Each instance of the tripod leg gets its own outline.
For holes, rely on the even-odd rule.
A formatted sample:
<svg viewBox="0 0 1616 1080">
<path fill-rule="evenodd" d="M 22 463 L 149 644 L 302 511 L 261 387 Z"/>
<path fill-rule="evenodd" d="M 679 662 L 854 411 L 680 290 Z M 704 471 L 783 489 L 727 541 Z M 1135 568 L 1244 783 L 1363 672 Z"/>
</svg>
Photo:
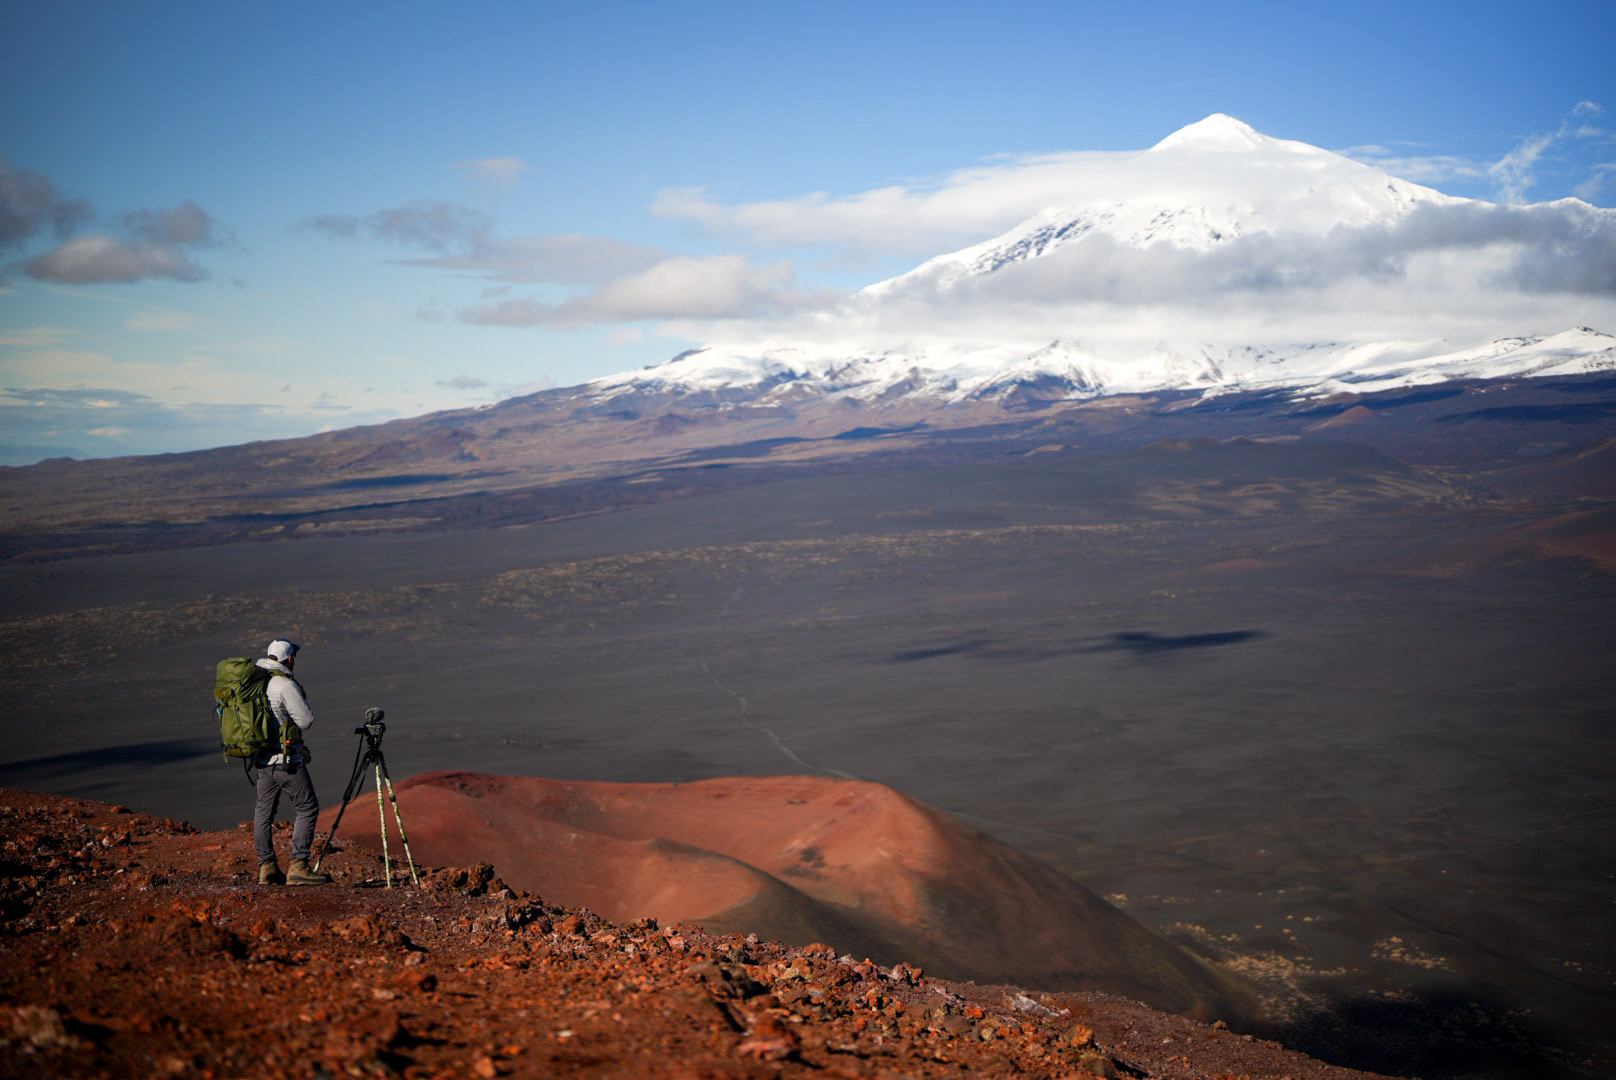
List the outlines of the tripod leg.
<svg viewBox="0 0 1616 1080">
<path fill-rule="evenodd" d="M 382 769 L 379 759 L 375 767 L 376 792 L 377 798 L 381 841 L 384 860 L 384 872 L 387 889 L 392 887 L 390 857 L 388 850 L 388 835 L 382 789 Z"/>
<path fill-rule="evenodd" d="M 331 828 L 327 833 L 320 846 L 319 853 L 313 863 L 312 870 L 318 872 L 324 856 L 328 851 L 330 843 L 340 823 L 348 805 L 346 800 L 340 808 Z"/>
<path fill-rule="evenodd" d="M 313 870 L 318 872 L 323 859 L 349 805 L 356 797 L 362 787 L 364 766 L 371 760 L 365 753 L 365 748 L 361 748 L 356 754 L 354 766 L 342 798 L 342 804 L 332 825 L 320 847 L 320 852 L 313 864 Z"/>
<path fill-rule="evenodd" d="M 384 762 L 380 762 L 378 766 L 381 776 L 385 781 L 403 846 L 412 881 L 416 887 L 420 888 L 420 882 L 410 849 L 401 812 L 393 785 L 388 771 Z"/>
<path fill-rule="evenodd" d="M 356 761 L 354 772 L 344 793 L 343 801 L 331 827 L 320 846 L 319 853 L 312 865 L 313 871 L 318 872 L 324 857 L 350 803 L 355 798 L 362 783 L 362 762 Z"/>
</svg>

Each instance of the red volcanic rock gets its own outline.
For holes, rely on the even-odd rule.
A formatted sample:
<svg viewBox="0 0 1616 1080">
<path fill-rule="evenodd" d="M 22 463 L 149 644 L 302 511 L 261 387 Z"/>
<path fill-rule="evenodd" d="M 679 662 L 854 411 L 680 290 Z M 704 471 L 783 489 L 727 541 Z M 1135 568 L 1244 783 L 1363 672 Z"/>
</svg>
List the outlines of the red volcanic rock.
<svg viewBox="0 0 1616 1080">
<path fill-rule="evenodd" d="M 619 922 L 641 918 L 698 923 L 711 932 L 750 932 L 789 943 L 830 942 L 839 950 L 893 964 L 902 958 L 942 977 L 1070 990 L 1104 990 L 1202 1018 L 1244 1013 L 1244 996 L 1230 979 L 1074 882 L 1032 858 L 882 784 L 804 776 L 737 778 L 678 784 L 573 782 L 455 772 L 421 774 L 397 785 L 415 859 L 428 864 L 492 863 L 511 885 Z M 379 849 L 376 819 L 345 820 L 343 838 Z"/>
<path fill-rule="evenodd" d="M 1311 433 L 1368 422 L 1377 418 L 1377 412 L 1363 405 L 1354 405 L 1333 416 L 1303 428 L 1304 432 Z"/>
<path fill-rule="evenodd" d="M 0 1074 L 34 1080 L 174 1077 L 308 1078 L 333 1076 L 587 1078 L 601 1080 L 888 1078 L 892 1080 L 1077 1080 L 1082 1077 L 1375 1079 L 1372 1075 L 1324 1064 L 1219 1023 L 1208 1026 L 1097 992 L 1058 993 L 945 982 L 903 963 L 887 969 L 845 958 L 821 943 L 802 948 L 644 921 L 615 925 L 519 891 L 486 892 L 497 880 L 486 866 L 429 868 L 430 888 L 376 886 L 382 860 L 352 846 L 329 864 L 335 883 L 317 888 L 258 886 L 249 827 L 213 834 L 99 803 L 0 789 L 0 1064 Z M 220 850 L 244 855 L 232 872 L 215 870 Z M 102 845 L 115 832 L 128 842 Z"/>
</svg>

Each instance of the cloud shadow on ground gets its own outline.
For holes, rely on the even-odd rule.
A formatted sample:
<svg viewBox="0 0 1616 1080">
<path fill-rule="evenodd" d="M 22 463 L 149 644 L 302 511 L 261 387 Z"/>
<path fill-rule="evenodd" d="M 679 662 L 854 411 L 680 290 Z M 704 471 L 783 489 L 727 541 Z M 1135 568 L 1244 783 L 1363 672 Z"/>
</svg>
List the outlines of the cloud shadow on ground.
<svg viewBox="0 0 1616 1080">
<path fill-rule="evenodd" d="M 73 775 L 87 770 L 111 766 L 124 767 L 152 766 L 188 760 L 220 752 L 217 740 L 201 738 L 163 740 L 89 749 L 0 765 L 0 786 L 28 786 L 43 780 Z"/>
<path fill-rule="evenodd" d="M 1117 632 L 1097 643 L 1072 645 L 1060 644 L 1034 648 L 1017 646 L 983 637 L 968 639 L 897 652 L 886 657 L 888 663 L 910 663 L 954 657 L 972 657 L 980 659 L 1013 662 L 1037 662 L 1065 656 L 1109 652 L 1125 652 L 1140 656 L 1155 656 L 1189 650 L 1237 644 L 1267 636 L 1264 631 L 1239 630 L 1174 636 L 1150 631 Z"/>
<path fill-rule="evenodd" d="M 1130 652 L 1139 655 L 1154 655 L 1185 650 L 1238 644 L 1266 636 L 1263 631 L 1239 630 L 1233 631 L 1173 636 L 1147 631 L 1120 632 L 1113 634 L 1104 642 L 1083 648 L 1076 651 L 1087 653 L 1118 651 Z"/>
</svg>

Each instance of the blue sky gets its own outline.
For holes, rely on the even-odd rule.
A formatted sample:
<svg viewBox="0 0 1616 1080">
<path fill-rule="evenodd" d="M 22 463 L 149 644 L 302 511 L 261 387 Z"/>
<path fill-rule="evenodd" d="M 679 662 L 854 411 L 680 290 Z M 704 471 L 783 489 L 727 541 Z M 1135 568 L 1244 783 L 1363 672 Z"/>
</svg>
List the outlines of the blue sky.
<svg viewBox="0 0 1616 1080">
<path fill-rule="evenodd" d="M 1014 207 L 936 212 L 974 169 L 1013 172 L 1043 154 L 1139 150 L 1216 111 L 1270 134 L 1341 151 L 1452 195 L 1532 203 L 1575 195 L 1602 208 L 1616 204 L 1616 3 L 1237 3 L 757 4 L 91 3 L 0 4 L 0 462 L 169 451 L 299 434 L 487 401 L 655 363 L 699 342 L 705 326 L 855 289 L 1008 228 Z"/>
</svg>

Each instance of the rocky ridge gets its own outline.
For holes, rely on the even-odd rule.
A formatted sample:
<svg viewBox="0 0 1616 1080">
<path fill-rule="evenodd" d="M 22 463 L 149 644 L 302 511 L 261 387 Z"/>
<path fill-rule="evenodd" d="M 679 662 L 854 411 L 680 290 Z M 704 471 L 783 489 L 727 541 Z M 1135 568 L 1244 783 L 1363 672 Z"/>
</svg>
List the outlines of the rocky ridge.
<svg viewBox="0 0 1616 1080">
<path fill-rule="evenodd" d="M 6 790 L 0 794 L 0 1064 L 8 1076 L 250 1076 L 932 1077 L 1148 1077 L 1175 1080 L 1299 1077 L 1340 1080 L 1372 1075 L 1323 1064 L 1251 1035 L 1162 1013 L 1119 997 L 940 981 L 903 962 L 885 968 L 819 944 L 794 949 L 741 934 L 713 935 L 687 924 L 612 923 L 507 887 L 489 865 L 428 870 L 420 888 L 385 888 L 379 860 L 355 847 L 333 852 L 334 887 L 295 889 L 256 886 L 248 830 L 201 834 L 189 825 L 91 801 Z"/>
</svg>

